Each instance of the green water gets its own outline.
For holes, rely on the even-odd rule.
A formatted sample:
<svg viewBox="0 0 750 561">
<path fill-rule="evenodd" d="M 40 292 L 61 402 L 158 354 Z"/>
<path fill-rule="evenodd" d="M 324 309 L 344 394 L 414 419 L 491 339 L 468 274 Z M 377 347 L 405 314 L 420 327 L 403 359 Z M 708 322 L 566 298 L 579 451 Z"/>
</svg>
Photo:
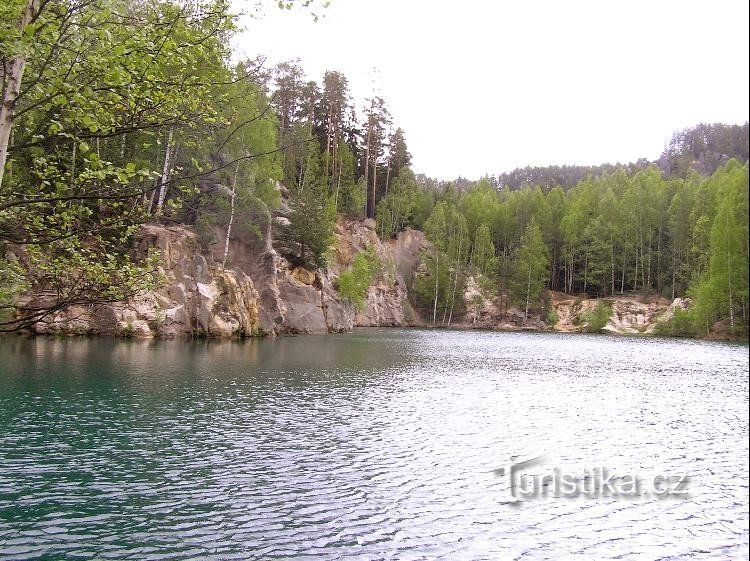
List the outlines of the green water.
<svg viewBox="0 0 750 561">
<path fill-rule="evenodd" d="M 525 559 L 746 558 L 748 550 L 748 346 L 688 341 L 549 334 L 519 334 L 410 330 L 365 330 L 346 335 L 294 337 L 240 342 L 146 342 L 99 339 L 7 338 L 0 340 L 0 559 L 501 559 L 521 556 Z M 491 472 L 512 456 L 540 453 L 571 470 L 589 464 L 647 472 L 657 469 L 691 474 L 690 496 L 681 500 L 539 499 L 507 505 L 501 479 Z"/>
</svg>

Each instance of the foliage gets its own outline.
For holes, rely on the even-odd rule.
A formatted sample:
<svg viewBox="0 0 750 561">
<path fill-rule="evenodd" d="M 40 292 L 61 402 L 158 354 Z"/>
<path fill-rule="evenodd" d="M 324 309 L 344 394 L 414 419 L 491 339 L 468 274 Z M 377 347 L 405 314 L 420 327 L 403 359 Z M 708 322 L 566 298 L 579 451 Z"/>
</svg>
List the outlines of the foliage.
<svg viewBox="0 0 750 561">
<path fill-rule="evenodd" d="M 544 291 L 542 298 L 542 316 L 544 323 L 548 326 L 553 326 L 557 324 L 559 320 L 559 316 L 556 311 L 552 302 L 552 298 L 549 291 Z"/>
<path fill-rule="evenodd" d="M 676 309 L 672 317 L 668 320 L 657 323 L 654 332 L 657 335 L 666 335 L 680 337 L 694 337 L 701 334 L 697 329 L 696 313 L 689 310 Z"/>
<path fill-rule="evenodd" d="M 599 333 L 607 324 L 612 314 L 612 302 L 605 300 L 600 300 L 592 310 L 581 315 L 580 320 L 584 325 L 584 331 L 591 333 Z"/>
<path fill-rule="evenodd" d="M 284 231 L 284 239 L 297 247 L 296 259 L 302 263 L 314 267 L 324 266 L 326 262 L 326 255 L 333 242 L 333 226 L 335 222 L 335 203 L 333 199 L 320 193 L 315 187 L 306 189 L 295 191 L 289 201 L 291 212 L 289 216 L 290 224 Z"/>
<path fill-rule="evenodd" d="M 548 250 L 542 239 L 541 231 L 534 218 L 532 217 L 520 241 L 520 245 L 514 257 L 514 272 L 511 279 L 511 294 L 518 303 L 525 303 L 526 316 L 531 305 L 539 300 L 544 289 L 548 270 Z"/>
<path fill-rule="evenodd" d="M 3 5 L 0 45 L 4 60 L 25 61 L 25 65 L 8 64 L 2 93 L 10 101 L 3 106 L 0 140 L 12 138 L 11 144 L 0 143 L 0 153 L 7 147 L 8 156 L 0 189 L 0 242 L 6 243 L 22 265 L 24 278 L 16 286 L 54 296 L 31 308 L 9 303 L 12 318 L 0 321 L 0 330 L 14 330 L 31 324 L 67 306 L 119 300 L 153 286 L 158 279 L 155 258 L 133 259 L 128 250 L 140 223 L 148 220 L 154 209 L 166 215 L 179 205 L 165 197 L 168 190 L 175 194 L 193 190 L 178 174 L 191 175 L 185 167 L 168 165 L 178 150 L 185 155 L 195 148 L 200 135 L 222 126 L 219 108 L 225 97 L 216 84 L 226 83 L 231 75 L 224 63 L 228 53 L 225 41 L 235 26 L 227 4 L 221 1 L 184 5 L 166 0 L 132 4 L 114 0 L 80 0 L 34 3 L 32 22 L 20 30 L 17 23 L 25 2 L 16 0 Z M 11 78 L 22 84 L 17 93 L 7 88 Z"/>
<path fill-rule="evenodd" d="M 380 267 L 378 258 L 371 250 L 366 250 L 358 253 L 354 258 L 350 267 L 341 273 L 337 281 L 337 289 L 341 296 L 345 297 L 354 305 L 357 310 L 362 310 L 366 302 L 367 291 L 372 283 Z"/>
<path fill-rule="evenodd" d="M 436 254 L 423 256 L 420 268 L 423 272 L 417 276 L 414 283 L 413 292 L 416 306 L 423 312 L 425 316 L 431 318 L 433 324 L 440 321 L 447 313 L 450 300 L 450 274 L 447 257 L 444 255 Z"/>
<path fill-rule="evenodd" d="M 158 256 L 139 255 L 132 248 L 141 224 L 152 221 L 194 224 L 202 251 L 211 251 L 217 232 L 226 231 L 225 248 L 232 239 L 256 240 L 271 227 L 270 211 L 279 207 L 290 225 L 275 227 L 289 258 L 311 267 L 323 266 L 333 241 L 336 213 L 375 218 L 378 235 L 387 239 L 408 228 L 423 229 L 433 248 L 415 282 L 415 301 L 437 324 L 448 325 L 462 304 L 464 279 L 473 275 L 484 290 L 554 318 L 545 296 L 547 289 L 607 298 L 633 290 L 672 298 L 688 294 L 694 301 L 690 313 L 676 313 L 669 330 L 705 334 L 721 321 L 734 336 L 748 333 L 748 169 L 747 126 L 702 125 L 676 133 L 656 166 L 642 160 L 629 165 L 529 167 L 478 180 L 438 181 L 413 173 L 405 132 L 395 123 L 383 98 L 375 95 L 359 108 L 352 100 L 346 75 L 328 70 L 319 82 L 308 80 L 298 61 L 287 61 L 267 70 L 259 59 L 230 64 L 235 17 L 227 0 L 145 0 L 77 0 L 32 3 L 10 0 L 0 6 L 0 52 L 3 58 L 3 103 L 0 109 L 0 331 L 19 329 L 73 304 L 93 304 L 126 297 L 159 283 Z M 22 310 L 18 296 L 29 291 L 53 295 L 43 307 Z M 361 295 L 360 270 L 344 275 L 343 290 Z M 280 4 L 312 5 L 306 0 Z"/>
</svg>

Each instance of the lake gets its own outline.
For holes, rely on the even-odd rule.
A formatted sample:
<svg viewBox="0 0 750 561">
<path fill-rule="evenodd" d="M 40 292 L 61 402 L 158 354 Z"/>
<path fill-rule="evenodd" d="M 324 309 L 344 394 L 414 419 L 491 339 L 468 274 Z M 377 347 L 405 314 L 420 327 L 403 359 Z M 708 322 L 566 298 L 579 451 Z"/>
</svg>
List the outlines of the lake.
<svg viewBox="0 0 750 561">
<path fill-rule="evenodd" d="M 672 339 L 583 335 L 374 329 L 333 336 L 309 336 L 230 342 L 8 337 L 0 340 L 0 559 L 555 559 L 748 559 L 748 346 Z M 669 478 L 670 492 L 592 494 L 582 487 L 595 478 L 597 467 L 651 481 L 659 474 Z M 552 472 L 570 476 L 580 493 L 552 494 L 549 477 L 536 491 L 527 483 Z M 500 467 L 537 457 L 511 480 Z"/>
</svg>

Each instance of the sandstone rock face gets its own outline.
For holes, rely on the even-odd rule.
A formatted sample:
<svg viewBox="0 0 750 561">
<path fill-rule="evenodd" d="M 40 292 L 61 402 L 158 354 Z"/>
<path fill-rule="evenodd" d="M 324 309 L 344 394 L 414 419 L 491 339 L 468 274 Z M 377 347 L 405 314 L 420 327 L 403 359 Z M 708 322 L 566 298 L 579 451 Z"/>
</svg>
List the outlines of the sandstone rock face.
<svg viewBox="0 0 750 561">
<path fill-rule="evenodd" d="M 161 288 L 132 298 L 127 301 L 88 307 L 74 306 L 36 325 L 33 329 L 39 333 L 66 333 L 112 335 L 139 337 L 173 337 L 185 335 L 202 335 L 214 337 L 226 337 L 252 335 L 262 332 L 258 303 L 259 296 L 250 277 L 240 270 L 222 269 L 197 252 L 198 245 L 193 232 L 183 227 L 167 227 L 147 225 L 142 230 L 136 252 L 144 254 L 151 248 L 158 248 L 163 259 L 162 272 L 168 281 Z"/>
<path fill-rule="evenodd" d="M 217 244 L 207 256 L 201 253 L 196 235 L 190 228 L 181 226 L 146 225 L 139 234 L 135 257 L 145 256 L 151 248 L 160 252 L 165 283 L 160 288 L 132 298 L 127 301 L 88 307 L 74 306 L 48 318 L 33 328 L 36 333 L 56 333 L 151 337 L 205 336 L 222 338 L 280 334 L 342 332 L 357 325 L 378 326 L 398 326 L 413 323 L 416 316 L 406 300 L 407 284 L 419 259 L 419 253 L 427 247 L 422 232 L 406 231 L 396 240 L 383 242 L 376 236 L 374 221 L 340 221 L 337 225 L 334 258 L 328 269 L 313 271 L 292 265 L 277 253 L 272 244 L 272 219 L 268 216 L 257 235 L 242 234 L 230 240 L 227 268 L 222 270 L 223 244 Z M 371 249 L 391 268 L 369 289 L 366 308 L 360 313 L 334 289 L 337 276 L 350 265 L 355 254 L 367 248 Z M 223 241 L 225 232 L 218 230 L 215 237 Z M 42 295 L 30 295 L 30 299 L 42 299 Z"/>
<path fill-rule="evenodd" d="M 650 299 L 642 296 L 623 295 L 605 298 L 611 304 L 612 310 L 608 323 L 603 327 L 601 331 L 617 334 L 648 334 L 653 333 L 658 323 L 669 319 L 677 307 L 684 309 L 689 305 L 689 301 L 677 298 L 672 304 L 659 298 Z M 584 331 L 586 327 L 582 319 L 585 314 L 595 309 L 601 300 L 593 298 L 576 298 L 558 293 L 553 293 L 552 303 L 558 316 L 558 322 L 553 328 L 557 331 Z"/>
<path fill-rule="evenodd" d="M 408 297 L 408 290 L 423 253 L 430 247 L 423 232 L 410 229 L 400 232 L 395 240 L 380 240 L 375 231 L 376 225 L 374 220 L 368 219 L 363 221 L 346 221 L 338 226 L 336 233 L 337 242 L 335 264 L 331 267 L 333 274 L 338 275 L 350 265 L 354 257 L 358 252 L 369 249 L 375 253 L 381 263 L 382 273 L 369 288 L 364 309 L 357 311 L 352 324 L 357 327 L 367 327 L 384 326 L 393 327 L 421 325 L 422 321 L 410 303 Z"/>
<path fill-rule="evenodd" d="M 138 337 L 206 336 L 223 338 L 268 335 L 344 332 L 355 327 L 426 325 L 410 304 L 409 293 L 423 255 L 430 247 L 422 232 L 407 229 L 392 240 L 379 240 L 374 220 L 340 219 L 335 228 L 335 243 L 329 265 L 325 269 L 311 270 L 292 264 L 279 253 L 273 242 L 274 217 L 259 216 L 257 229 L 239 233 L 230 240 L 226 269 L 222 268 L 224 243 L 217 243 L 210 251 L 201 252 L 196 234 L 186 226 L 147 225 L 142 228 L 134 253 L 136 258 L 144 256 L 153 248 L 160 252 L 165 283 L 157 289 L 121 302 L 86 307 L 75 306 L 39 322 L 33 329 L 37 333 L 93 334 Z M 538 314 L 529 314 L 509 303 L 506 296 L 492 296 L 470 275 L 466 280 L 461 315 L 457 312 L 451 319 L 451 327 L 516 330 L 584 331 L 586 327 L 583 316 L 597 306 L 600 300 L 553 293 L 551 303 L 559 321 L 549 327 Z M 657 324 L 672 317 L 675 310 L 688 308 L 691 301 L 679 298 L 670 303 L 661 299 L 625 295 L 607 299 L 612 304 L 612 313 L 603 331 L 626 334 L 653 333 Z M 368 290 L 364 306 L 359 311 L 336 291 L 337 277 L 350 266 L 358 252 L 369 250 L 378 257 L 381 269 Z M 218 228 L 215 238 L 223 241 L 225 233 Z M 27 298 L 44 300 L 42 293 Z"/>
<path fill-rule="evenodd" d="M 557 317 L 557 322 L 553 325 L 546 325 L 537 312 L 526 317 L 524 311 L 498 297 L 488 298 L 482 292 L 473 277 L 468 277 L 464 297 L 466 312 L 456 326 L 508 330 L 547 330 L 559 332 L 579 332 L 586 331 L 587 327 L 584 316 L 596 308 L 601 300 L 594 298 L 577 297 L 557 292 L 551 292 L 551 305 Z M 671 304 L 663 299 L 640 296 L 625 295 L 605 298 L 613 308 L 608 322 L 601 331 L 616 334 L 653 334 L 658 323 L 671 319 L 675 309 L 687 309 L 690 304 L 689 299 L 676 298 Z"/>
</svg>

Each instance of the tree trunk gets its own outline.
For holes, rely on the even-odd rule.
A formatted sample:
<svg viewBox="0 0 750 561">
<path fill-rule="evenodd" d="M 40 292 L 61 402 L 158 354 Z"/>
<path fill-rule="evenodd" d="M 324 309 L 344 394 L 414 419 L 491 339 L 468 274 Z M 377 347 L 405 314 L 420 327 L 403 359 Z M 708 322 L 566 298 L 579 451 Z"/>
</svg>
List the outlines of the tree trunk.
<svg viewBox="0 0 750 561">
<path fill-rule="evenodd" d="M 585 256 L 584 274 L 584 278 L 583 293 L 586 294 L 587 286 L 587 282 L 588 262 L 588 253 L 586 253 Z"/>
<path fill-rule="evenodd" d="M 368 119 L 368 126 L 366 143 L 365 154 L 364 179 L 365 195 L 365 218 L 369 217 L 369 181 L 368 183 L 369 175 L 370 149 L 372 125 L 372 113 L 374 109 L 374 98 L 371 104 L 370 113 Z M 374 215 L 374 209 L 373 211 L 373 217 Z"/>
<path fill-rule="evenodd" d="M 391 158 L 389 157 L 387 168 L 386 179 L 385 184 L 384 199 L 386 196 L 387 198 L 389 185 L 391 168 Z"/>
<path fill-rule="evenodd" d="M 376 192 L 377 170 L 377 161 L 373 160 L 373 175 L 372 198 L 372 206 L 371 211 L 372 215 L 371 218 L 375 218 L 376 214 Z"/>
<path fill-rule="evenodd" d="M 611 252 L 611 290 L 610 294 L 614 296 L 615 290 L 615 251 L 613 239 L 611 234 L 610 238 Z"/>
<path fill-rule="evenodd" d="M 454 280 L 454 284 L 451 298 L 451 302 L 450 313 L 448 319 L 447 326 L 450 327 L 455 301 L 455 296 L 457 288 L 457 283 L 460 265 L 461 255 L 462 236 L 459 237 L 458 252 L 458 256 L 455 268 Z"/>
<path fill-rule="evenodd" d="M 324 172 L 323 177 L 327 178 L 326 179 L 326 183 L 328 181 L 329 163 L 332 163 L 331 152 L 332 121 L 331 114 L 332 110 L 332 106 L 329 102 L 328 115 L 328 119 L 326 137 L 326 156 Z"/>
<path fill-rule="evenodd" d="M 531 272 L 531 268 L 529 268 L 527 286 L 526 304 L 525 307 L 525 317 L 524 321 L 526 322 L 528 319 L 528 313 L 530 297 L 530 290 Z"/>
<path fill-rule="evenodd" d="M 434 299 L 433 312 L 432 325 L 435 326 L 436 316 L 437 305 L 438 293 L 439 269 L 439 253 L 436 252 L 435 269 L 435 288 Z"/>
<path fill-rule="evenodd" d="M 168 179 L 171 167 L 171 162 L 173 135 L 173 129 L 170 129 L 168 134 L 163 171 L 160 182 L 156 210 L 157 215 L 161 213 L 168 186 L 166 182 Z"/>
<path fill-rule="evenodd" d="M 728 270 L 728 290 L 729 292 L 728 297 L 730 320 L 730 331 L 733 336 L 735 332 L 735 327 L 733 307 L 732 282 L 732 266 L 730 242 L 731 242 L 730 233 L 731 231 L 728 216 L 727 217 L 726 223 L 727 239 L 727 248 Z"/>
<path fill-rule="evenodd" d="M 222 273 L 225 269 L 228 255 L 230 238 L 235 212 L 235 205 L 236 187 L 238 176 L 240 162 L 238 161 L 236 165 L 232 183 L 230 203 L 230 216 L 227 228 L 222 265 Z"/>
<path fill-rule="evenodd" d="M 662 230 L 662 226 L 660 223 L 657 244 L 657 253 L 656 276 L 656 280 L 657 294 L 661 295 L 662 288 L 661 267 L 661 250 Z"/>
<path fill-rule="evenodd" d="M 76 163 L 77 153 L 77 141 L 74 137 L 72 144 L 71 163 L 71 169 L 69 181 L 70 188 L 73 189 L 75 184 Z"/>
<path fill-rule="evenodd" d="M 337 165 L 338 171 L 338 177 L 336 182 L 335 195 L 335 200 L 334 198 L 335 205 L 335 209 L 338 209 L 338 198 L 340 189 L 341 177 L 341 165 Z"/>
<path fill-rule="evenodd" d="M 3 60 L 3 76 L 2 103 L 0 107 L 0 189 L 2 185 L 4 171 L 7 160 L 9 142 L 15 118 L 15 113 L 26 63 L 26 57 L 22 53 Z M 24 30 L 30 24 L 37 13 L 39 0 L 26 0 L 18 23 L 19 29 Z"/>
</svg>

